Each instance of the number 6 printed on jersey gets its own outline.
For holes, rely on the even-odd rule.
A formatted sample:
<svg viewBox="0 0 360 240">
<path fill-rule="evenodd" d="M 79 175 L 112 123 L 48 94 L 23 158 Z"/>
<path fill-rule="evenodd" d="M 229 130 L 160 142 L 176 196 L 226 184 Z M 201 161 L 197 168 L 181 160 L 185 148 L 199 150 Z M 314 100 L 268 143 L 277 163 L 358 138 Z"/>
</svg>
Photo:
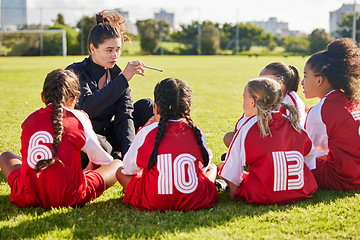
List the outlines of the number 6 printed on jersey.
<svg viewBox="0 0 360 240">
<path fill-rule="evenodd" d="M 49 159 L 52 157 L 52 153 L 50 149 L 45 145 L 43 144 L 48 143 L 52 143 L 53 141 L 53 137 L 49 132 L 43 131 L 38 131 L 32 135 L 29 141 L 28 154 L 27 161 L 29 166 L 34 169 L 36 165 L 40 160 Z"/>
</svg>

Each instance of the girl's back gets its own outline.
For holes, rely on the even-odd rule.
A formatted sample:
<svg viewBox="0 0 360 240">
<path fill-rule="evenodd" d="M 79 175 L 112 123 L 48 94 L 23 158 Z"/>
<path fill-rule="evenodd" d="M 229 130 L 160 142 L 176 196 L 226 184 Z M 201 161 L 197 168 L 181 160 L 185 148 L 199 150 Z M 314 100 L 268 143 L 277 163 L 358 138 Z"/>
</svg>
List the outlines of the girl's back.
<svg viewBox="0 0 360 240">
<path fill-rule="evenodd" d="M 81 199 L 84 191 L 86 190 L 85 177 L 81 169 L 80 152 L 86 141 L 90 136 L 86 136 L 87 118 L 85 114 L 77 110 L 71 110 L 64 107 L 64 114 L 63 121 L 64 131 L 62 135 L 62 140 L 58 147 L 56 155 L 57 160 L 50 166 L 40 172 L 37 177 L 34 169 L 39 157 L 48 158 L 52 156 L 52 146 L 54 127 L 52 121 L 52 106 L 51 104 L 46 107 L 34 112 L 26 118 L 22 125 L 23 132 L 21 138 L 22 145 L 21 152 L 23 159 L 23 164 L 18 181 L 21 181 L 22 186 L 12 191 L 11 200 L 21 206 L 40 206 L 45 208 L 63 206 L 83 205 L 94 197 L 87 196 L 90 199 Z"/>
<path fill-rule="evenodd" d="M 192 210 L 206 208 L 213 206 L 218 199 L 217 190 L 213 182 L 208 179 L 201 168 L 203 167 L 203 158 L 201 153 L 201 149 L 197 142 L 194 132 L 188 124 L 182 120 L 170 121 L 166 126 L 166 131 L 164 136 L 158 147 L 157 164 L 148 171 L 147 168 L 149 158 L 152 152 L 158 129 L 158 122 L 153 123 L 140 129 L 136 136 L 133 144 L 130 148 L 124 159 L 124 165 L 131 165 L 133 169 L 143 169 L 143 172 L 132 178 L 126 189 L 124 200 L 125 204 L 131 204 L 140 209 L 161 210 Z M 204 144 L 206 139 L 202 136 Z"/>
<path fill-rule="evenodd" d="M 360 189 L 360 159 L 360 147 L 359 143 L 360 139 L 360 105 L 350 101 L 344 93 L 340 91 L 332 91 L 318 104 L 311 109 L 307 121 L 307 130 L 311 136 L 316 136 L 313 140 L 318 151 L 327 154 L 327 167 L 323 168 L 319 166 L 319 170 L 324 179 L 327 179 L 327 188 L 346 190 L 351 190 Z M 326 184 L 321 181 L 320 177 L 321 184 Z"/>
<path fill-rule="evenodd" d="M 317 186 L 314 178 L 308 167 L 314 168 L 314 151 L 312 143 L 304 129 L 299 133 L 292 127 L 290 121 L 283 115 L 279 111 L 271 114 L 273 118 L 269 125 L 271 136 L 261 137 L 259 128 L 257 122 L 257 116 L 253 116 L 240 130 L 237 134 L 228 151 L 228 157 L 226 161 L 234 164 L 229 164 L 225 163 L 220 173 L 221 176 L 242 176 L 242 181 L 235 195 L 235 199 L 263 204 L 288 203 L 311 197 L 311 194 L 317 190 Z M 243 174 L 239 169 L 244 167 L 248 165 L 249 171 Z M 226 178 L 232 182 L 237 180 Z"/>
</svg>

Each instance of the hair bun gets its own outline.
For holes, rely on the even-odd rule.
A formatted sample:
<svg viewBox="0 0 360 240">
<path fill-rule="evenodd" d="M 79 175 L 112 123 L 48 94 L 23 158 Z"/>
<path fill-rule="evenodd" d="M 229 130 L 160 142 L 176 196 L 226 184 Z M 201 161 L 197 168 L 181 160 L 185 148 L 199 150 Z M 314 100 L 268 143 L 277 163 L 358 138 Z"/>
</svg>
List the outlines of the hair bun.
<svg viewBox="0 0 360 240">
<path fill-rule="evenodd" d="M 332 59 L 333 58 L 347 58 L 353 56 L 353 55 L 358 53 L 359 49 L 356 43 L 350 38 L 342 38 L 334 41 L 329 44 L 326 51 Z"/>
</svg>

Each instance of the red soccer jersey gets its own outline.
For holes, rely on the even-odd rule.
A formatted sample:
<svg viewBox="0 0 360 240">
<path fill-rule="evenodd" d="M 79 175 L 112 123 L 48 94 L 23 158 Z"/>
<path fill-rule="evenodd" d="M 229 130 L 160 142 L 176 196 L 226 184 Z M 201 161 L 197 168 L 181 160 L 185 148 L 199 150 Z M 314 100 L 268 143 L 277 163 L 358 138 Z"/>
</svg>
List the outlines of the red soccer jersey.
<svg viewBox="0 0 360 240">
<path fill-rule="evenodd" d="M 105 189 L 105 183 L 100 174 L 90 174 L 93 182 L 88 182 L 88 174 L 84 174 L 81 168 L 80 150 L 84 150 L 88 154 L 90 161 L 97 164 L 110 163 L 113 158 L 102 149 L 96 135 L 92 129 L 92 125 L 86 114 L 79 110 L 70 109 L 64 108 L 64 114 L 63 121 L 64 131 L 62 135 L 62 140 L 58 146 L 56 156 L 56 160 L 54 164 L 40 171 L 38 177 L 34 169 L 37 162 L 42 159 L 48 159 L 52 157 L 52 147 L 54 127 L 52 121 L 52 106 L 51 104 L 46 107 L 36 111 L 28 116 L 23 122 L 22 127 L 21 144 L 22 165 L 20 171 L 13 171 L 9 176 L 9 183 L 12 189 L 11 196 L 11 201 L 16 204 L 23 207 L 30 206 L 49 208 L 53 207 L 83 205 L 101 194 Z M 100 182 L 103 186 L 97 186 L 92 183 Z"/>
<path fill-rule="evenodd" d="M 300 133 L 295 130 L 291 125 L 289 120 L 279 112 L 272 113 L 273 118 L 269 125 L 272 136 L 262 137 L 257 122 L 257 116 L 250 117 L 247 121 L 236 134 L 230 145 L 225 162 L 219 174 L 225 179 L 240 187 L 235 194 L 235 199 L 262 204 L 281 204 L 294 202 L 302 199 L 309 198 L 317 189 L 317 185 L 313 176 L 309 168 L 314 168 L 315 160 L 314 154 L 315 150 L 307 133 L 302 129 Z M 244 166 L 248 166 L 249 172 L 244 172 Z"/>
<path fill-rule="evenodd" d="M 204 174 L 203 159 L 200 146 L 197 144 L 197 140 L 193 131 L 184 121 L 169 121 L 166 126 L 166 132 L 158 147 L 157 163 L 149 172 L 147 169 L 148 161 L 154 147 L 155 138 L 158 130 L 158 122 L 155 122 L 140 129 L 136 135 L 133 143 L 124 157 L 124 168 L 123 173 L 127 175 L 138 174 L 133 177 L 126 188 L 125 195 L 123 200 L 125 204 L 130 204 L 140 209 L 157 210 L 179 210 L 184 211 L 208 208 L 214 205 L 218 200 L 218 194 L 215 184 L 208 179 Z M 205 137 L 202 134 L 202 138 L 205 148 L 206 146 Z M 208 149 L 211 161 L 212 153 Z"/>
<path fill-rule="evenodd" d="M 351 102 L 343 92 L 335 90 L 327 94 L 319 103 L 310 109 L 305 126 L 315 146 L 318 156 L 326 154 L 326 160 L 317 159 L 316 168 L 313 172 L 315 177 L 318 182 L 319 187 L 338 190 L 355 190 L 360 189 L 360 105 Z"/>
</svg>

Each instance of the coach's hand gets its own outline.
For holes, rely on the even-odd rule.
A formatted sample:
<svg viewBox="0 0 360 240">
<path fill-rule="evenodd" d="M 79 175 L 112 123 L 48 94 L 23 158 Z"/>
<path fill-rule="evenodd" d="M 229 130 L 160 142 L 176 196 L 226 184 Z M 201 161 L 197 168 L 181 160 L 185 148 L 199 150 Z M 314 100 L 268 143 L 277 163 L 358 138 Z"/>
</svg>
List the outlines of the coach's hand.
<svg viewBox="0 0 360 240">
<path fill-rule="evenodd" d="M 144 68 L 145 64 L 140 61 L 131 61 L 133 62 L 128 62 L 127 65 L 122 73 L 127 80 L 128 81 L 130 81 L 135 74 L 138 74 L 144 76 Z"/>
</svg>

